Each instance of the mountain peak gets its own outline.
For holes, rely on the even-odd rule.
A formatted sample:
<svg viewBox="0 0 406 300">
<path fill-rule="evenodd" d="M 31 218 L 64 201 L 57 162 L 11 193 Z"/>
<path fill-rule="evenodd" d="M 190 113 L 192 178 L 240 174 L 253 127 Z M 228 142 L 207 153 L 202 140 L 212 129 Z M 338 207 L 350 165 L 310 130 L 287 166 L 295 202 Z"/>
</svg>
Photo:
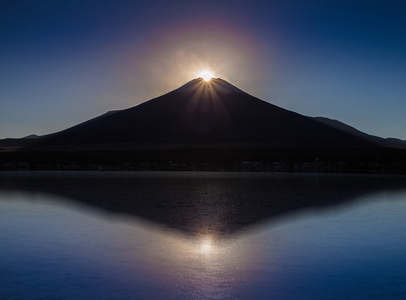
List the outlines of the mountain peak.
<svg viewBox="0 0 406 300">
<path fill-rule="evenodd" d="M 224 80 L 220 78 L 212 78 L 208 81 L 200 77 L 190 81 L 172 92 L 181 92 L 212 91 L 216 93 L 228 93 L 233 94 L 238 93 L 248 95 L 246 93 L 235 86 Z"/>
</svg>

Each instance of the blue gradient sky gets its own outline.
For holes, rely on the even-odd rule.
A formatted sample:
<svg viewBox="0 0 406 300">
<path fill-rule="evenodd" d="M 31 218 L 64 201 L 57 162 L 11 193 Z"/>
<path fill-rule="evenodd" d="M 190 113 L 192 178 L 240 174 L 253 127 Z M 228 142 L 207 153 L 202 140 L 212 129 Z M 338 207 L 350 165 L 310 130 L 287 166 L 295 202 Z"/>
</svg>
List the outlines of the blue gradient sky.
<svg viewBox="0 0 406 300">
<path fill-rule="evenodd" d="M 337 119 L 368 133 L 385 137 L 406 138 L 406 0 L 367 1 L 296 0 L 276 1 L 103 1 L 70 0 L 66 1 L 44 0 L 40 1 L 0 0 L 0 138 L 52 133 L 80 123 L 110 110 L 128 108 L 172 90 L 192 79 L 203 69 L 209 69 L 215 74 L 251 94 L 281 107 L 311 116 L 322 116 Z"/>
</svg>

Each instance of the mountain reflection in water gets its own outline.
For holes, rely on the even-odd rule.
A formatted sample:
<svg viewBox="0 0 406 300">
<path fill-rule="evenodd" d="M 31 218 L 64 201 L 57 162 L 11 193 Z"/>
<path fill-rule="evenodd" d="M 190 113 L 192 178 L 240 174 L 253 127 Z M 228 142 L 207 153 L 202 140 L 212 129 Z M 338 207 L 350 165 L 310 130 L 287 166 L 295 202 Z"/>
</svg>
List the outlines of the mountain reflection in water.
<svg viewBox="0 0 406 300">
<path fill-rule="evenodd" d="M 49 172 L 39 172 L 37 176 L 31 173 L 3 176 L 0 189 L 17 190 L 36 193 L 43 193 L 61 196 L 75 202 L 111 213 L 121 213 L 137 216 L 193 235 L 202 234 L 230 234 L 247 226 L 304 210 L 327 208 L 349 202 L 364 194 L 385 189 L 396 189 L 405 186 L 405 179 L 401 177 L 333 175 L 312 175 L 232 173 L 175 173 L 156 172 L 123 173 Z"/>
<path fill-rule="evenodd" d="M 268 299 L 271 295 L 278 299 L 343 299 L 362 299 L 363 294 L 355 288 L 349 273 L 356 274 L 366 286 L 373 284 L 379 295 L 379 279 L 367 277 L 386 270 L 384 282 L 391 281 L 393 286 L 383 286 L 382 290 L 393 298 L 380 296 L 379 299 L 395 299 L 406 292 L 401 289 L 406 274 L 402 268 L 406 263 L 403 257 L 405 243 L 385 241 L 384 247 L 379 244 L 374 233 L 380 225 L 376 214 L 361 211 L 353 217 L 350 213 L 339 214 L 352 206 L 356 214 L 360 204 L 383 193 L 402 194 L 406 185 L 403 177 L 316 175 L 288 175 L 215 173 L 11 173 L 1 174 L 0 193 L 0 237 L 3 241 L 0 253 L 0 288 L 8 298 L 34 299 L 53 298 L 86 299 L 90 296 L 100 299 L 212 299 L 243 298 Z M 381 268 L 375 263 L 388 252 L 379 253 L 385 248 L 397 263 L 388 260 Z M 315 218 L 296 218 L 296 216 L 317 215 L 322 211 L 329 212 L 323 222 Z M 363 249 L 370 249 L 368 253 L 362 250 L 362 257 L 345 257 L 350 252 L 358 253 Z M 349 227 L 353 232 L 344 235 L 335 234 L 341 230 L 347 232 Z M 336 294 L 344 288 L 351 294 Z M 401 204 L 394 212 L 401 213 Z M 389 235 L 385 231 L 379 239 Z"/>
</svg>

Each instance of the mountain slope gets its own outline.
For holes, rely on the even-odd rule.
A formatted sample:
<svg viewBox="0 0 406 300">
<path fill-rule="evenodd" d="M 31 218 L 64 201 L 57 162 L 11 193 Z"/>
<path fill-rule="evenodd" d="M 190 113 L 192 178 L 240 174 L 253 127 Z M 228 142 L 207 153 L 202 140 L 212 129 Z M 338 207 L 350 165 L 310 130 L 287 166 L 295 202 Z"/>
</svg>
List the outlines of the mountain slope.
<svg viewBox="0 0 406 300">
<path fill-rule="evenodd" d="M 314 117 L 315 120 L 332 127 L 346 132 L 353 135 L 375 143 L 382 143 L 382 144 L 386 143 L 385 139 L 376 136 L 370 135 L 358 130 L 355 128 L 337 120 L 327 118 L 323 117 Z"/>
<path fill-rule="evenodd" d="M 312 118 L 322 123 L 338 129 L 372 142 L 378 144 L 386 145 L 391 146 L 404 146 L 406 145 L 406 141 L 394 138 L 383 138 L 376 136 L 367 134 L 363 132 L 358 130 L 353 127 L 346 124 L 337 120 L 335 120 L 323 117 L 316 117 Z"/>
<path fill-rule="evenodd" d="M 73 127 L 40 139 L 39 145 L 65 146 L 106 145 L 131 145 L 154 144 L 158 145 L 167 144 L 212 145 L 222 144 L 284 146 L 290 147 L 303 146 L 357 146 L 370 145 L 371 141 L 362 137 L 328 125 L 311 118 L 286 110 L 254 97 L 250 95 L 221 79 L 213 79 L 207 82 L 200 78 L 191 81 L 183 86 L 171 92 L 131 108 L 106 114 Z"/>
</svg>

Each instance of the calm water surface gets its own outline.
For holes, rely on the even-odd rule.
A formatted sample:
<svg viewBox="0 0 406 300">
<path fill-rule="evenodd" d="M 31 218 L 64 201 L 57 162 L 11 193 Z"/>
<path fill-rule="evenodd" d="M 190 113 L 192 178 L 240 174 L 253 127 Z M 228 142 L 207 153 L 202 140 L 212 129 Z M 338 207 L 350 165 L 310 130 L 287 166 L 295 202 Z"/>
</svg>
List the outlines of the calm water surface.
<svg viewBox="0 0 406 300">
<path fill-rule="evenodd" d="M 355 176 L 345 175 L 281 175 L 221 173 L 2 173 L 0 179 L 0 299 L 406 299 L 406 179 L 401 177 Z"/>
</svg>

